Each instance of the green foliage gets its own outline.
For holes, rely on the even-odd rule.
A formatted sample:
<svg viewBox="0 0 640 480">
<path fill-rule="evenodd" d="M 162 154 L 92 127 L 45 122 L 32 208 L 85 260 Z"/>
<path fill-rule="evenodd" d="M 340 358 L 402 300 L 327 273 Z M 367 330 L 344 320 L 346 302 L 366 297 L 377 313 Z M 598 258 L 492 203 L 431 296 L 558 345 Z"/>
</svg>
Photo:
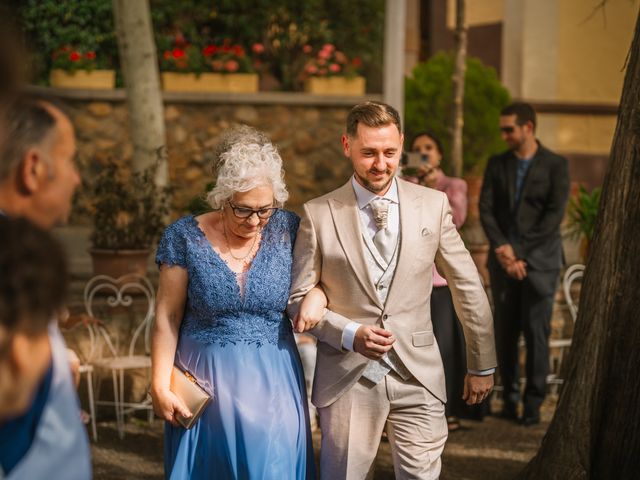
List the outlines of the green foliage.
<svg viewBox="0 0 640 480">
<path fill-rule="evenodd" d="M 23 28 L 29 40 L 36 75 L 41 77 L 52 68 L 53 54 L 65 46 L 83 52 L 95 52 L 95 68 L 111 68 L 116 62 L 117 48 L 111 2 L 110 0 L 24 0 L 20 2 L 14 1 L 21 19 Z"/>
<path fill-rule="evenodd" d="M 498 127 L 500 110 L 510 102 L 509 92 L 500 84 L 494 69 L 486 66 L 478 59 L 468 58 L 465 80 L 463 148 L 463 169 L 464 173 L 481 174 L 489 156 L 503 150 L 505 146 L 501 139 Z M 452 78 L 454 67 L 454 56 L 449 53 L 439 53 L 426 62 L 418 64 L 406 81 L 405 93 L 406 97 L 405 118 L 406 141 L 410 142 L 414 135 L 421 131 L 428 130 L 439 138 L 444 148 L 444 164 L 446 169 L 450 157 L 451 141 L 450 129 L 452 112 Z"/>
<path fill-rule="evenodd" d="M 569 229 L 570 233 L 575 240 L 584 237 L 590 242 L 593 236 L 601 195 L 601 188 L 597 187 L 593 189 L 590 193 L 581 185 L 577 196 L 570 199 L 567 211 L 569 219 Z"/>
<path fill-rule="evenodd" d="M 215 186 L 215 182 L 211 182 L 206 185 L 205 190 L 202 194 L 192 198 L 189 202 L 186 208 L 187 213 L 189 213 L 195 216 L 203 214 L 212 211 L 212 206 L 205 200 L 206 196 Z"/>
<path fill-rule="evenodd" d="M 110 160 L 100 171 L 93 181 L 84 189 L 87 193 L 88 211 L 93 216 L 94 226 L 91 239 L 94 248 L 109 249 L 143 249 L 151 246 L 165 226 L 164 218 L 169 214 L 169 189 L 156 187 L 154 180 L 158 164 L 127 176 L 115 161 Z"/>
</svg>

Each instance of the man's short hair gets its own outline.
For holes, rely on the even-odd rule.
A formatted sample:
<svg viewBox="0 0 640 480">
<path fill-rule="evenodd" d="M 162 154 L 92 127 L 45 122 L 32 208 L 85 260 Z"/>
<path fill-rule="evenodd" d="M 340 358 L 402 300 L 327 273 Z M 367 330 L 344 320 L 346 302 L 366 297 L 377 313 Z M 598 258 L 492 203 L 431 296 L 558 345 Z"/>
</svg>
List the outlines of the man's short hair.
<svg viewBox="0 0 640 480">
<path fill-rule="evenodd" d="M 516 115 L 516 123 L 521 126 L 527 123 L 527 122 L 531 122 L 535 131 L 537 124 L 535 109 L 529 104 L 524 102 L 515 102 L 503 108 L 500 113 L 501 116 L 505 116 Z"/>
<path fill-rule="evenodd" d="M 56 119 L 41 100 L 21 95 L 9 103 L 2 111 L 2 118 L 0 122 L 2 126 L 2 138 L 0 142 L 0 181 L 4 180 L 10 176 L 20 164 L 29 148 L 40 145 L 47 140 L 48 135 L 53 131 L 56 125 Z"/>
<path fill-rule="evenodd" d="M 396 125 L 399 132 L 402 132 L 401 125 L 400 115 L 394 108 L 387 104 L 380 102 L 369 101 L 358 104 L 352 108 L 348 115 L 346 125 L 346 132 L 348 136 L 353 137 L 357 135 L 358 124 L 361 123 L 369 127 L 383 127 L 392 124 Z"/>
<path fill-rule="evenodd" d="M 24 219 L 11 219 L 0 215 L 0 354 L 14 333 L 19 332 L 32 336 L 44 333 L 57 310 L 63 306 L 65 302 L 68 282 L 65 256 L 61 245 L 48 233 Z"/>
</svg>

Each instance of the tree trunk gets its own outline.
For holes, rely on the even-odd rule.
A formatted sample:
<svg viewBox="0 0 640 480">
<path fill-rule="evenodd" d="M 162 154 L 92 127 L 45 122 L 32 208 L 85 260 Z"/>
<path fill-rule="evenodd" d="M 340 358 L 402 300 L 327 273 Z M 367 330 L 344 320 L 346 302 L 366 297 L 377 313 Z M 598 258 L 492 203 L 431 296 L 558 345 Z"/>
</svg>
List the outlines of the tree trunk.
<svg viewBox="0 0 640 480">
<path fill-rule="evenodd" d="M 553 419 L 538 453 L 521 474 L 522 479 L 636 479 L 640 470 L 640 344 L 640 136 L 640 20 L 639 16 L 629 58 L 620 106 L 620 110 L 609 163 L 604 183 L 596 227 L 589 254 L 581 294 L 579 311 L 570 354 L 567 359 L 565 384 Z"/>
<path fill-rule="evenodd" d="M 463 109 L 466 66 L 467 40 L 467 30 L 465 22 L 465 0 L 456 0 L 456 19 L 455 42 L 455 61 L 453 79 L 453 103 L 452 124 L 451 128 L 452 136 L 452 149 L 451 156 L 452 174 L 456 177 L 461 177 L 463 168 L 463 150 L 462 139 L 464 123 L 464 114 Z"/>
<path fill-rule="evenodd" d="M 162 94 L 160 86 L 156 52 L 150 15 L 148 0 L 113 0 L 113 5 L 120 59 L 126 89 L 131 137 L 134 149 L 132 165 L 135 171 L 140 171 L 161 160 L 156 175 L 156 185 L 165 186 L 168 181 L 168 167 L 164 153 L 165 135 Z"/>
</svg>

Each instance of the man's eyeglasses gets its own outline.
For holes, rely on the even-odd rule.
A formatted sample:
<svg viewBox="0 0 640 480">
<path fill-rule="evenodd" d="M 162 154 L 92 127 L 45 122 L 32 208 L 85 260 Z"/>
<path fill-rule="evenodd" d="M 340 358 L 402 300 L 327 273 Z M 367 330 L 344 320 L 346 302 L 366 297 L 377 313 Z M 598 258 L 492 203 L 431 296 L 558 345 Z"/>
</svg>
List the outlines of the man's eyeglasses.
<svg viewBox="0 0 640 480">
<path fill-rule="evenodd" d="M 228 203 L 232 210 L 234 215 L 238 218 L 245 219 L 250 218 L 253 214 L 257 215 L 259 219 L 267 219 L 271 217 L 275 212 L 279 208 L 275 207 L 271 207 L 259 209 L 254 209 L 243 207 L 239 207 L 235 205 L 229 201 Z"/>
<path fill-rule="evenodd" d="M 503 133 L 507 134 L 511 134 L 514 132 L 515 128 L 512 126 L 507 126 L 505 127 L 500 127 L 500 131 Z"/>
</svg>

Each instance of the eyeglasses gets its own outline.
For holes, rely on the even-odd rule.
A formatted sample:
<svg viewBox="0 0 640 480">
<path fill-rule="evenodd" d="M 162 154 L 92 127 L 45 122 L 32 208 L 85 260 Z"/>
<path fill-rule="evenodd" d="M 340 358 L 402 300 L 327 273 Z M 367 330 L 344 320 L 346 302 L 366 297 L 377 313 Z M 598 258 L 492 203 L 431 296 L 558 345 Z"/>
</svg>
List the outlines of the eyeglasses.
<svg viewBox="0 0 640 480">
<path fill-rule="evenodd" d="M 514 132 L 515 128 L 512 126 L 507 126 L 505 127 L 500 127 L 500 131 L 503 133 L 507 134 L 511 134 Z"/>
<path fill-rule="evenodd" d="M 271 217 L 275 212 L 279 208 L 275 207 L 271 207 L 259 209 L 254 209 L 243 207 L 239 207 L 235 205 L 228 201 L 228 203 L 232 210 L 234 215 L 238 218 L 245 219 L 249 219 L 255 213 L 259 219 L 267 219 Z"/>
</svg>

